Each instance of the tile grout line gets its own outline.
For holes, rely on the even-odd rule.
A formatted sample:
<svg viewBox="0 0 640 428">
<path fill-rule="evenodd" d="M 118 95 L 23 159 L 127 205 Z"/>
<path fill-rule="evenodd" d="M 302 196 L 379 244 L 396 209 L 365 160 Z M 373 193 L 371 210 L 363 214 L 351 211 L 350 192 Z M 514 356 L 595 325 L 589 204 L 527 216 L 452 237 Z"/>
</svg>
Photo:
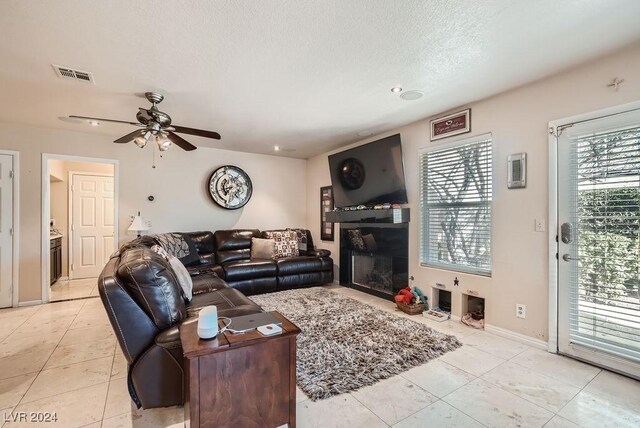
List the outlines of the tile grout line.
<svg viewBox="0 0 640 428">
<path fill-rule="evenodd" d="M 505 389 L 501 386 L 499 384 L 495 383 L 488 379 L 482 378 L 484 377 L 478 377 L 482 380 L 489 383 L 494 386 L 502 390 L 502 391 L 510 393 L 524 400 L 545 410 L 554 414 L 554 416 L 557 415 L 560 410 L 556 411 L 545 408 L 538 404 L 525 397 L 523 397 L 517 394 Z M 569 403 L 575 396 L 572 396 L 572 397 L 565 405 Z"/>
<path fill-rule="evenodd" d="M 83 307 L 84 309 L 85 302 L 80 307 L 75 315 L 74 319 L 69 326 L 64 332 L 63 334 L 42 367 L 38 372 L 34 380 L 30 386 L 25 392 L 18 403 L 15 407 L 16 408 L 23 403 L 24 398 L 29 391 L 32 387 L 38 377 L 42 372 L 44 368 L 59 345 L 63 338 L 69 330 L 71 325 L 74 323 Z M 41 310 L 40 307 L 32 316 Z M 42 306 L 47 305 L 43 304 Z M 45 398 L 47 397 L 42 397 Z M 38 400 L 33 400 L 36 401 Z"/>
<path fill-rule="evenodd" d="M 103 408 L 102 414 L 99 421 L 100 422 L 100 426 L 102 427 L 104 419 L 105 419 L 105 414 L 109 396 L 109 393 L 111 389 L 111 380 L 112 382 L 111 375 L 112 375 L 115 364 L 115 347 L 114 349 L 114 355 L 112 360 L 111 369 L 109 375 L 109 379 L 107 387 L 107 391 Z"/>
<path fill-rule="evenodd" d="M 475 378 L 470 381 L 456 388 L 447 394 L 440 398 L 440 401 L 442 401 L 453 408 L 477 422 L 481 425 L 487 427 L 486 425 L 472 416 L 468 414 L 462 410 L 456 407 L 452 404 L 444 400 L 448 396 L 468 385 L 472 382 L 480 378 L 480 377 L 474 375 L 465 371 L 466 373 L 471 374 Z M 460 370 L 464 371 L 464 370 L 445 362 L 442 362 Z"/>
<path fill-rule="evenodd" d="M 530 404 L 531 404 L 546 412 L 553 414 L 549 419 L 546 420 L 542 426 L 546 425 L 556 414 L 556 413 L 548 410 L 530 401 L 519 396 L 492 383 L 480 377 L 474 380 L 480 380 L 488 383 L 491 385 L 496 387 L 502 391 L 515 397 L 523 400 Z M 443 401 L 455 408 L 457 408 L 453 404 L 448 402 L 444 400 L 449 395 L 453 394 L 453 392 L 442 398 Z M 461 409 L 457 409 L 459 410 L 464 413 Z"/>
<path fill-rule="evenodd" d="M 568 417 L 563 416 L 559 414 L 562 410 L 570 404 L 577 396 L 583 392 L 585 388 L 589 385 L 602 373 L 603 373 L 603 369 L 599 369 L 598 373 L 583 386 L 565 405 L 561 407 L 561 408 L 556 414 L 556 415 L 565 419 L 577 425 L 579 425 L 579 424 Z"/>
<path fill-rule="evenodd" d="M 349 392 L 348 393 L 349 395 L 360 404 L 368 411 L 372 414 L 383 423 L 386 427 L 390 427 L 392 426 L 388 424 L 377 414 L 366 405 L 359 400 L 358 400 L 356 396 L 354 396 L 352 392 Z M 353 392 L 357 392 L 358 391 L 353 391 Z"/>
</svg>

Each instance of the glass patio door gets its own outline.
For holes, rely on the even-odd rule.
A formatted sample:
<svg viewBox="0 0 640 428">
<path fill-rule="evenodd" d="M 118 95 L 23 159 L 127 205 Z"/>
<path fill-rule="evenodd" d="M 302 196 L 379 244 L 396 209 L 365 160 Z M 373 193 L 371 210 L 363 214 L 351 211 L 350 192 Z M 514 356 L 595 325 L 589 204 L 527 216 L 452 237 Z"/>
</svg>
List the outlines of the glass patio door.
<svg viewBox="0 0 640 428">
<path fill-rule="evenodd" d="M 640 112 L 634 111 L 559 127 L 558 156 L 558 348 L 561 353 L 640 378 Z"/>
</svg>

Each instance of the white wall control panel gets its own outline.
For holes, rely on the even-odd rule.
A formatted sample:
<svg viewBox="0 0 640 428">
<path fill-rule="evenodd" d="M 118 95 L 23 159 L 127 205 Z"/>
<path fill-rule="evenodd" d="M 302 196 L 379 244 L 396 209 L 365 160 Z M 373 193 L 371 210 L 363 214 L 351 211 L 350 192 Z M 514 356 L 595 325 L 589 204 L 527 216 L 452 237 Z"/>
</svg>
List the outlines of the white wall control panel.
<svg viewBox="0 0 640 428">
<path fill-rule="evenodd" d="M 508 156 L 508 188 L 522 188 L 526 187 L 526 152 L 514 154 Z"/>
</svg>

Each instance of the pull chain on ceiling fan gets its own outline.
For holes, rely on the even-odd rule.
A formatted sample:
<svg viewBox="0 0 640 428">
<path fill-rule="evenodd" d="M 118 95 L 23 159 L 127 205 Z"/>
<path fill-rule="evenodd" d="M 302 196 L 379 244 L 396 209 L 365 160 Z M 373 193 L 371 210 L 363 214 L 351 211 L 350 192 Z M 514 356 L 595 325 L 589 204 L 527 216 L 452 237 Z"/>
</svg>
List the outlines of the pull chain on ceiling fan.
<svg viewBox="0 0 640 428">
<path fill-rule="evenodd" d="M 71 118 L 107 122 L 128 124 L 141 128 L 115 140 L 114 143 L 128 143 L 132 141 L 139 147 L 144 148 L 150 141 L 155 141 L 160 151 L 166 151 L 174 144 L 187 151 L 195 150 L 197 147 L 175 133 L 188 134 L 207 138 L 218 139 L 222 138 L 217 132 L 197 129 L 182 126 L 172 125 L 171 117 L 167 114 L 159 110 L 156 106 L 165 98 L 162 94 L 151 92 L 146 92 L 145 97 L 153 104 L 149 109 L 140 108 L 136 116 L 138 122 L 133 122 L 117 120 L 74 115 L 68 116 Z"/>
</svg>

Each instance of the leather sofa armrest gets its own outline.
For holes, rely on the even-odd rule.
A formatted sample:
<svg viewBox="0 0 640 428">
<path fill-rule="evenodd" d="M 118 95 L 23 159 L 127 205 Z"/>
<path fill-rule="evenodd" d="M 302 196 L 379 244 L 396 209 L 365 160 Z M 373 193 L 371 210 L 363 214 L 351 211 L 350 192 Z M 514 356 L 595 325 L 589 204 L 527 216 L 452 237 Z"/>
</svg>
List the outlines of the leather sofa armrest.
<svg viewBox="0 0 640 428">
<path fill-rule="evenodd" d="M 308 251 L 308 255 L 311 256 L 324 257 L 328 257 L 331 255 L 331 251 L 330 250 L 322 249 L 315 249 Z"/>
<path fill-rule="evenodd" d="M 159 333 L 155 338 L 155 344 L 162 347 L 166 349 L 173 349 L 177 347 L 181 347 L 180 336 L 179 330 L 180 324 L 177 324 Z"/>
</svg>

